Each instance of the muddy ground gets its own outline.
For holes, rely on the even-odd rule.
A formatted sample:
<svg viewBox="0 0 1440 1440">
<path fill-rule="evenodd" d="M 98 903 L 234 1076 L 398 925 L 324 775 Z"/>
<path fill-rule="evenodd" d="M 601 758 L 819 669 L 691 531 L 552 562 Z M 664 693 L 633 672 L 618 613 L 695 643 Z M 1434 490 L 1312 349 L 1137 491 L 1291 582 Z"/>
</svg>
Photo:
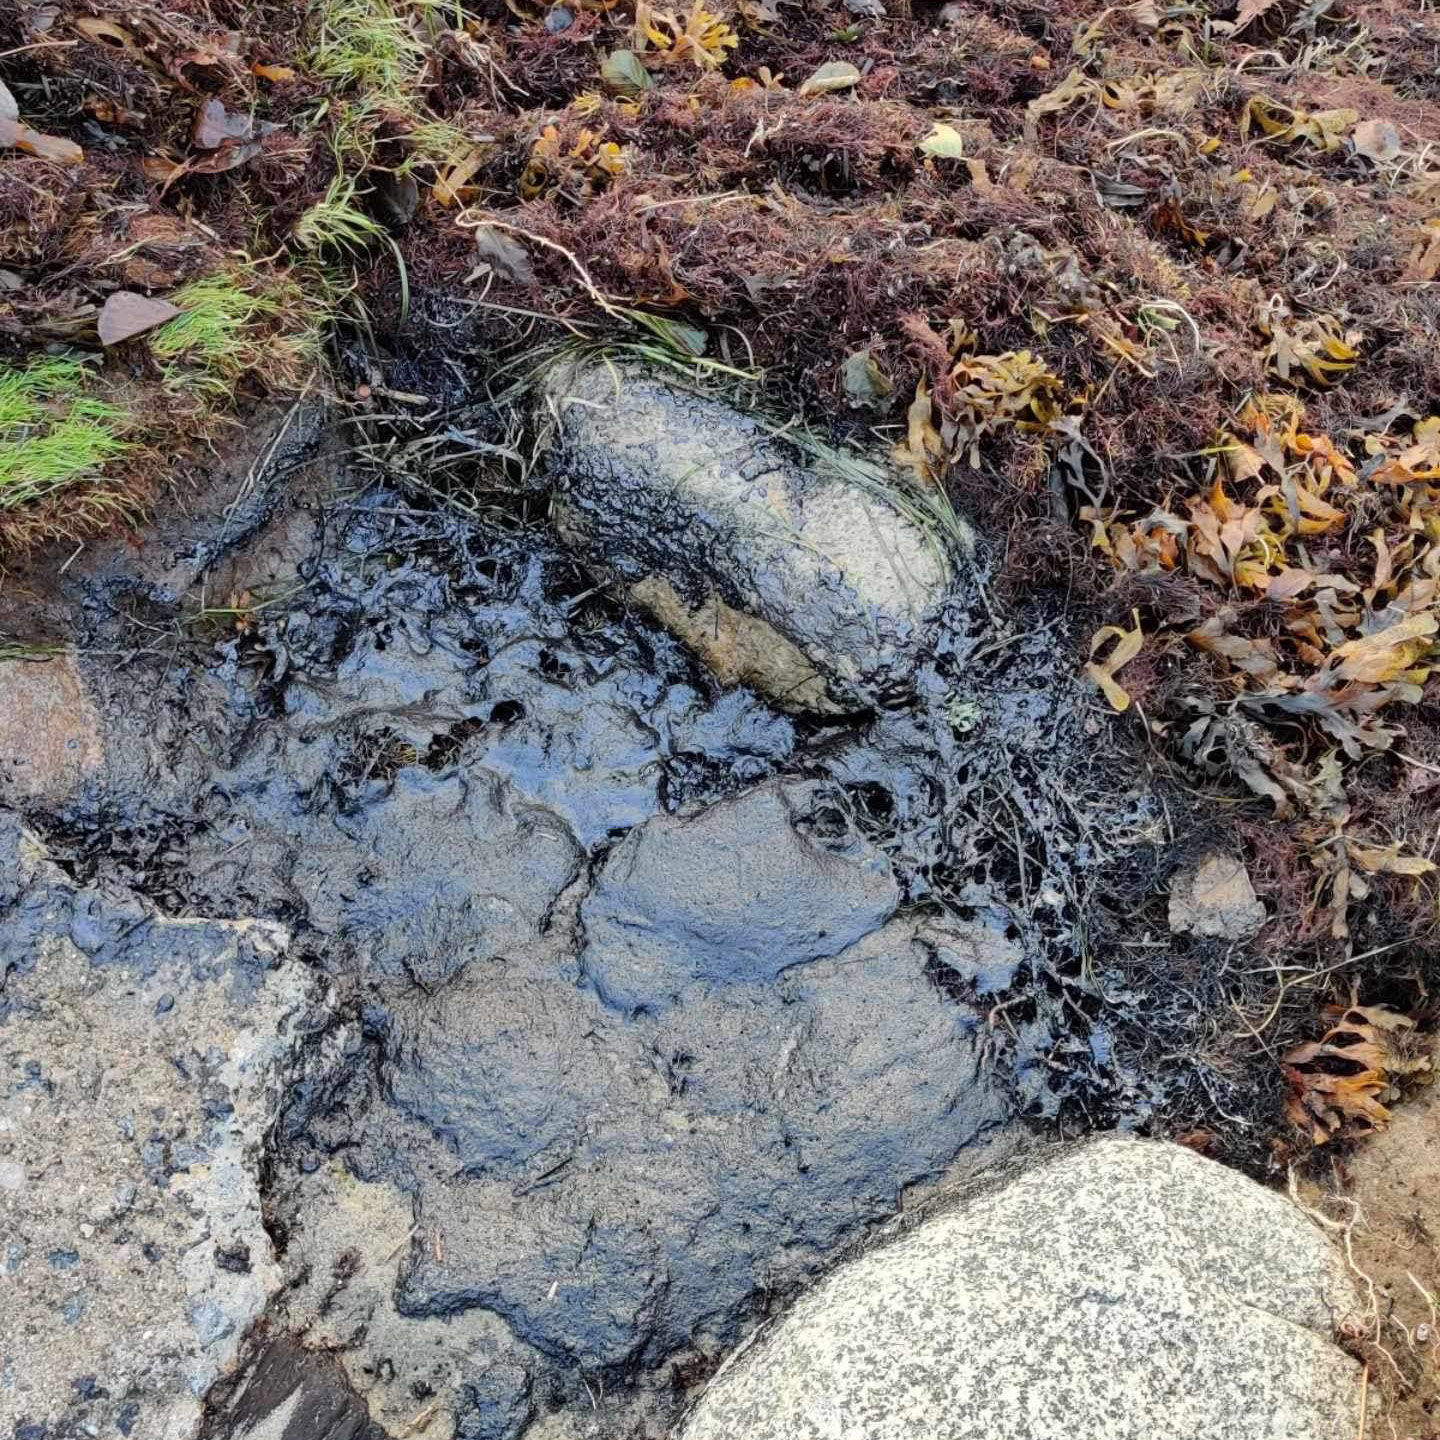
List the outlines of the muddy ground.
<svg viewBox="0 0 1440 1440">
<path fill-rule="evenodd" d="M 30 598 L 27 631 L 71 635 L 90 712 L 81 781 L 61 770 L 70 798 L 30 794 L 19 809 L 63 880 L 6 921 L 17 1000 L 7 1028 L 24 1043 L 24 977 L 51 932 L 66 935 L 100 966 L 135 966 L 154 918 L 272 921 L 287 931 L 323 1002 L 306 1023 L 302 1061 L 262 1167 L 264 1220 L 284 1276 L 259 1333 L 332 1354 L 388 1433 L 455 1406 L 457 1434 L 508 1440 L 532 1420 L 576 1425 L 598 1405 L 602 1433 L 656 1434 L 747 1326 L 897 1210 L 1019 1145 L 1116 1126 L 1178 1136 L 1261 1173 L 1281 1126 L 1279 1069 L 1217 1015 L 1244 987 L 1237 940 L 1169 933 L 1168 880 L 1217 842 L 1217 822 L 1112 742 L 1098 695 L 1076 672 L 1062 596 L 1040 594 L 1012 609 L 990 595 L 988 545 L 966 560 L 914 690 L 857 719 L 795 718 L 742 687 L 721 687 L 676 640 L 597 585 L 545 526 L 541 493 L 470 516 L 348 464 L 333 440 L 300 469 L 218 486 L 141 547 L 102 547 Z M 174 1143 L 156 1154 L 166 1177 L 196 1163 Z"/>
<path fill-rule="evenodd" d="M 1343 1190 L 1348 1146 L 1380 1126 L 1406 1086 L 1388 1010 L 1361 1023 L 1364 1061 L 1313 1043 L 1329 1002 L 1393 1007 L 1423 1028 L 1435 1020 L 1437 947 L 1433 794 L 1440 773 L 1436 14 L 1397 1 L 770 5 L 660 16 L 647 6 L 22 2 L 0 18 L 0 387 L 57 360 L 75 368 L 32 416 L 0 414 L 1 1049 L 11 1098 L 71 1138 L 71 1170 L 111 1152 L 86 1111 L 103 1075 L 46 1072 L 26 1033 L 104 1046 L 153 1015 L 155 1044 L 188 1056 L 207 1026 L 293 1041 L 283 1067 L 224 1081 L 212 1054 L 167 1071 L 134 1062 L 167 1114 L 120 1134 L 139 1196 L 184 1191 L 215 1155 L 259 1158 L 235 1209 L 257 1223 L 217 1259 L 215 1344 L 264 1314 L 230 1386 L 208 1400 L 211 1437 L 660 1435 L 721 1355 L 806 1280 L 938 1184 L 1057 1137 L 1123 1127 L 1176 1139 L 1273 1181 L 1307 1156 Z M 915 673 L 853 713 L 801 713 L 721 679 L 620 587 L 551 501 L 578 478 L 536 458 L 539 421 L 513 387 L 555 352 L 622 352 L 763 416 L 798 443 L 860 442 L 886 466 L 891 497 L 963 521 L 947 533 L 958 578 Z M 6 1275 L 46 1299 L 33 1347 L 77 1354 L 79 1302 L 112 1241 L 140 1276 L 162 1240 L 164 1212 L 108 1199 L 86 1220 L 34 1203 L 53 1238 L 5 1255 Z M 139 1421 L 77 1361 L 61 1376 L 63 1427 Z M 61 484 L 32 483 L 76 405 L 107 406 L 104 458 L 60 456 Z M 136 301 L 247 317 L 202 345 L 159 322 L 115 340 Z M 0 1156 L 0 1177 L 60 1197 L 69 1177 Z M 246 1128 L 283 1072 L 283 1115 L 263 1136 Z M 20 1440 L 54 1440 L 33 1393 L 16 1420 Z M 158 947 L 189 939 L 180 979 L 158 970 Z M 235 938 L 261 926 L 269 970 Z"/>
</svg>

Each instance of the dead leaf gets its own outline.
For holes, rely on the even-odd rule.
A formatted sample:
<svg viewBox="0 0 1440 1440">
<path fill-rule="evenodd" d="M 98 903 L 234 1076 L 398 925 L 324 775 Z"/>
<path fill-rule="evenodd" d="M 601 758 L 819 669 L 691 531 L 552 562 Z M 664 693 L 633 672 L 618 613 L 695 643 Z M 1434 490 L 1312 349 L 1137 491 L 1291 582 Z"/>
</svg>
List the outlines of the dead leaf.
<svg viewBox="0 0 1440 1440">
<path fill-rule="evenodd" d="M 175 160 L 159 155 L 152 155 L 141 158 L 141 168 L 146 177 L 152 180 L 161 182 L 163 186 L 167 186 L 176 179 L 186 173 L 188 167 L 185 162 Z"/>
<path fill-rule="evenodd" d="M 1228 28 L 1230 34 L 1237 34 L 1262 15 L 1274 7 L 1278 0 L 1240 0 L 1235 21 Z"/>
<path fill-rule="evenodd" d="M 861 73 L 855 65 L 846 61 L 832 61 L 818 67 L 800 86 L 797 93 L 803 97 L 832 93 L 852 88 L 861 80 Z"/>
<path fill-rule="evenodd" d="M 1298 598 L 1319 578 L 1314 573 L 1299 567 L 1287 567 L 1271 578 L 1266 588 L 1266 599 L 1282 603 Z"/>
<path fill-rule="evenodd" d="M 1085 673 L 1102 691 L 1116 713 L 1126 712 L 1131 702 L 1130 696 L 1114 678 L 1117 672 L 1136 657 L 1142 648 L 1144 638 L 1140 625 L 1137 611 L 1132 616 L 1135 628 L 1129 631 L 1114 625 L 1102 627 L 1092 638 L 1089 651 L 1091 659 L 1085 667 Z M 1111 640 L 1116 641 L 1104 663 L 1097 663 L 1094 658 L 1098 651 Z"/>
<path fill-rule="evenodd" d="M 82 16 L 73 21 L 74 29 L 86 38 L 114 49 L 138 52 L 139 48 L 130 33 L 114 22 L 98 17 Z"/>
<path fill-rule="evenodd" d="M 1347 839 L 1346 846 L 1348 857 L 1355 865 L 1368 873 L 1385 873 L 1416 877 L 1434 872 L 1437 867 L 1432 861 L 1419 856 L 1401 854 L 1398 846 L 1380 847 L 1367 847 Z"/>
<path fill-rule="evenodd" d="M 1426 222 L 1406 264 L 1401 279 L 1409 283 L 1433 282 L 1440 277 L 1440 219 L 1432 218 Z"/>
<path fill-rule="evenodd" d="M 612 93 L 624 95 L 638 95 L 654 86 L 655 81 L 634 51 L 627 49 L 617 49 L 607 55 L 601 66 L 601 79 Z"/>
<path fill-rule="evenodd" d="M 475 228 L 475 248 L 478 262 L 484 269 L 493 271 L 503 279 L 527 286 L 535 284 L 535 276 L 526 251 L 522 245 L 511 237 L 489 225 L 480 225 Z"/>
<path fill-rule="evenodd" d="M 964 143 L 962 135 L 949 124 L 937 122 L 930 133 L 919 142 L 918 149 L 924 154 L 933 158 L 964 159 Z"/>
<path fill-rule="evenodd" d="M 884 408 L 894 390 L 894 385 L 872 357 L 870 350 L 866 348 L 849 354 L 841 367 L 842 383 L 851 408 L 859 408 L 869 406 Z"/>
<path fill-rule="evenodd" d="M 220 101 L 212 98 L 204 102 L 197 112 L 192 128 L 192 142 L 201 149 L 216 150 L 227 143 L 248 141 L 252 138 L 254 129 L 253 117 L 228 111 Z"/>
<path fill-rule="evenodd" d="M 131 291 L 116 291 L 108 297 L 100 313 L 97 327 L 102 346 L 115 345 L 162 325 L 182 312 L 166 300 L 147 297 Z"/>
<path fill-rule="evenodd" d="M 185 168 L 189 173 L 204 174 L 219 174 L 237 168 L 262 153 L 263 145 L 259 140 L 225 147 L 201 158 L 187 162 Z"/>
</svg>

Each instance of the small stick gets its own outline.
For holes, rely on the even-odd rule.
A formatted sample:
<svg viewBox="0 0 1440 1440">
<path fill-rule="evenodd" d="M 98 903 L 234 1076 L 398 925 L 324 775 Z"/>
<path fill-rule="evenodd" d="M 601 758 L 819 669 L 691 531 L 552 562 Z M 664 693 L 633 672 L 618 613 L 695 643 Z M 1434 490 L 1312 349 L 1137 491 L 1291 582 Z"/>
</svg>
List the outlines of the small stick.
<svg viewBox="0 0 1440 1440">
<path fill-rule="evenodd" d="M 404 1247 L 412 1241 L 419 1229 L 418 1223 L 412 1227 L 406 1237 L 393 1248 L 385 1257 L 386 1264 L 396 1258 Z"/>
</svg>

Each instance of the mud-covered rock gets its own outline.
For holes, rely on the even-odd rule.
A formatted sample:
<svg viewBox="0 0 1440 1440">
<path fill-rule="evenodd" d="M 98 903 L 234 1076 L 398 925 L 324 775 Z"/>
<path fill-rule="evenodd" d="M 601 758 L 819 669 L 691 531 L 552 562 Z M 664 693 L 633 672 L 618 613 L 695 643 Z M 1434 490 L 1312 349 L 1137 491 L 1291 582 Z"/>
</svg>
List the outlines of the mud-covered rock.
<svg viewBox="0 0 1440 1440">
<path fill-rule="evenodd" d="M 550 812 L 518 798 L 502 776 L 480 768 L 441 776 L 413 765 L 400 771 L 384 804 L 341 815 L 296 857 L 296 885 L 310 900 L 310 920 L 326 932 L 344 936 L 370 973 L 438 985 L 473 961 L 501 956 L 533 942 L 557 898 L 578 874 L 582 853 L 568 827 Z"/>
<path fill-rule="evenodd" d="M 557 485 L 556 519 L 566 540 L 698 651 L 726 683 L 743 682 L 765 692 L 787 709 L 830 712 L 861 707 L 913 673 L 932 613 L 949 583 L 949 566 L 935 535 L 885 498 L 883 474 L 871 486 L 812 464 L 758 421 L 715 400 L 684 391 L 635 366 L 560 366 L 546 381 L 546 404 L 557 420 L 551 469 Z"/>
<path fill-rule="evenodd" d="M 88 688 L 72 654 L 61 653 L 0 660 L 0 805 L 61 805 L 73 798 L 85 785 L 95 783 L 105 760 L 100 721 Z"/>
<path fill-rule="evenodd" d="M 76 889 L 10 817 L 0 816 L 0 846 L 19 879 L 0 900 L 0 1178 L 0 1227 L 6 1238 L 0 1286 L 0 1412 L 39 1434 L 115 1434 L 184 1440 L 194 1435 L 205 1392 L 235 1361 L 246 1333 L 280 1285 L 281 1275 L 261 1214 L 261 1153 L 308 1022 L 311 985 L 301 964 L 289 958 L 286 932 L 273 923 L 165 919 L 134 897 Z"/>
<path fill-rule="evenodd" d="M 582 958 L 583 971 L 606 1003 L 626 1011 L 668 1005 L 690 984 L 719 985 L 769 983 L 791 968 L 835 955 L 886 921 L 899 903 L 899 888 L 883 855 L 854 832 L 841 812 L 825 805 L 819 785 L 770 783 L 689 816 L 661 816 L 634 830 L 611 852 L 581 910 L 588 944 Z"/>
<path fill-rule="evenodd" d="M 1275 1440 L 1352 1440 L 1357 1430 L 1361 1366 L 1334 1342 L 1334 1326 L 1356 1301 L 1342 1261 L 1326 1237 L 1290 1201 L 1180 1147 L 1110 1139 L 1062 1154 L 837 1270 L 713 1382 L 683 1432 L 684 1440 L 1067 1440 L 1080 1435 L 1102 1440 Z"/>
<path fill-rule="evenodd" d="M 418 1366 L 443 1354 L 429 1337 L 448 1333 L 457 1347 L 441 1378 L 419 1371 L 447 1399 L 460 1435 L 482 1408 L 483 1388 L 465 1366 L 479 1356 L 492 1386 L 514 1366 L 527 1374 L 621 1372 L 692 1346 L 732 1342 L 757 1293 L 785 1287 L 890 1214 L 905 1188 L 939 1174 L 1010 1113 L 1002 1083 L 988 1063 L 983 1013 L 958 997 L 1012 952 L 1004 937 L 975 922 L 950 921 L 939 962 L 936 925 L 892 917 L 899 895 L 887 863 L 849 829 L 827 792 L 813 783 L 767 784 L 683 817 L 654 817 L 612 852 L 579 927 L 589 937 L 582 961 L 559 918 L 529 943 L 476 959 L 437 985 L 398 986 L 386 983 L 366 1009 L 370 1049 L 304 1121 L 310 1140 L 342 1162 L 299 1168 L 278 1204 L 293 1219 L 290 1260 L 298 1277 L 334 1272 L 334 1255 L 359 1258 L 356 1278 L 304 1302 L 316 1290 L 303 1278 L 282 1313 L 314 1344 L 353 1353 L 345 1363 L 363 1377 L 390 1361 L 396 1394 L 415 1380 Z M 614 955 L 627 1001 L 622 1006 L 585 981 Z"/>
<path fill-rule="evenodd" d="M 756 1289 L 795 1280 L 833 1248 L 891 1212 L 902 1188 L 940 1172 L 966 1144 L 1005 1117 L 1001 1094 L 983 1066 L 980 1018 L 934 986 L 909 922 L 894 922 L 832 958 L 794 968 L 772 983 L 694 991 L 659 1017 L 623 1021 L 574 984 L 469 972 L 422 1012 L 394 1018 L 384 1081 L 397 1107 L 387 1123 L 367 1123 L 362 1168 L 403 1149 L 418 1183 L 418 1231 L 397 1289 L 398 1306 L 410 1315 L 447 1318 L 478 1308 L 503 1316 L 517 1337 L 547 1356 L 595 1368 L 660 1357 L 704 1334 L 728 1337 Z"/>
</svg>

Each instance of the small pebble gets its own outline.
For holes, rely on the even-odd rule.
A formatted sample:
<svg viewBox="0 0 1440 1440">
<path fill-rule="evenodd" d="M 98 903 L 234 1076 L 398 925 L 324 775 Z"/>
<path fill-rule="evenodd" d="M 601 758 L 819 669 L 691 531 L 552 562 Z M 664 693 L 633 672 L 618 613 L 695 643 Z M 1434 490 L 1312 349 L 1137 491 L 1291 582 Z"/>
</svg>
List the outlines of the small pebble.
<svg viewBox="0 0 1440 1440">
<path fill-rule="evenodd" d="M 159 998 L 156 1003 L 154 1012 L 157 1016 L 167 1014 L 174 1008 L 175 998 L 171 992 L 165 992 Z"/>
</svg>

